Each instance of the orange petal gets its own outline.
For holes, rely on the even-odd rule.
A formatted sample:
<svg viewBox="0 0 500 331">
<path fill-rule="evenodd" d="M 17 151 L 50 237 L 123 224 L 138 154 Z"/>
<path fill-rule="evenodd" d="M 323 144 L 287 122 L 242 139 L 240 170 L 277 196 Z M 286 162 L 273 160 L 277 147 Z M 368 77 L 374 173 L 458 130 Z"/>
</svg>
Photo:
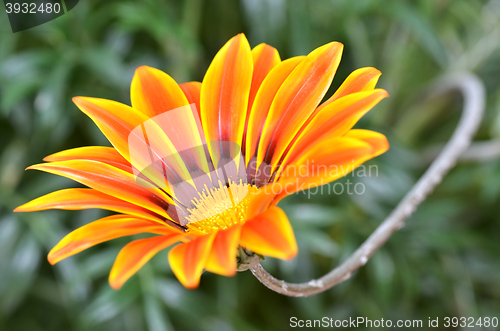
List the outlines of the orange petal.
<svg viewBox="0 0 500 331">
<path fill-rule="evenodd" d="M 205 268 L 209 271 L 215 273 L 226 276 L 233 276 L 236 272 L 236 249 L 238 247 L 241 229 L 241 225 L 237 224 L 227 229 L 218 231 L 213 243 L 211 251 Z"/>
<path fill-rule="evenodd" d="M 148 117 L 140 112 L 126 105 L 113 101 L 102 99 L 83 97 L 76 97 L 72 99 L 80 109 L 92 119 L 107 138 L 120 154 L 128 161 L 130 161 L 128 142 L 129 136 L 133 129 L 139 126 L 149 119 Z"/>
<path fill-rule="evenodd" d="M 78 253 L 97 244 L 121 237 L 142 233 L 152 233 L 166 235 L 170 235 L 174 234 L 178 236 L 180 232 L 176 231 L 170 227 L 135 217 L 126 215 L 113 215 L 87 224 L 73 231 L 64 237 L 48 254 L 48 260 L 52 265 L 68 257 Z"/>
<path fill-rule="evenodd" d="M 285 168 L 278 181 L 283 186 L 283 191 L 272 203 L 276 203 L 285 196 L 295 193 L 296 191 L 314 188 L 325 184 L 347 175 L 363 163 L 372 158 L 386 151 L 389 146 L 384 135 L 376 132 L 364 130 L 352 130 L 354 133 L 349 133 L 342 137 L 335 136 L 331 138 L 326 138 L 316 143 L 301 154 L 295 162 Z"/>
<path fill-rule="evenodd" d="M 281 60 L 278 51 L 273 47 L 263 43 L 252 49 L 252 54 L 254 67 L 251 87 L 249 95 L 248 107 L 242 144 L 242 152 L 245 153 L 246 145 L 246 133 L 249 121 L 249 118 L 256 95 L 263 81 L 271 70 L 272 69 L 281 62 Z"/>
<path fill-rule="evenodd" d="M 166 188 L 165 176 L 169 175 L 171 180 L 188 180 L 189 175 L 185 165 L 178 152 L 203 145 L 200 138 L 201 124 L 198 131 L 195 116 L 199 120 L 199 113 L 193 114 L 183 90 L 170 76 L 160 70 L 145 66 L 140 66 L 136 71 L 131 86 L 131 99 L 133 108 L 138 110 L 149 118 L 141 127 L 133 131 L 134 135 L 128 139 L 132 165 L 151 181 L 160 187 Z M 158 116 L 168 112 L 167 116 Z M 181 178 L 173 178 L 179 174 Z M 169 112 L 175 109 L 179 111 Z"/>
<path fill-rule="evenodd" d="M 115 149 L 111 147 L 95 146 L 89 146 L 87 147 L 83 147 L 75 148 L 59 152 L 48 156 L 44 158 L 44 161 L 50 162 L 71 160 L 80 159 L 92 160 L 102 162 L 128 172 L 132 172 L 131 165 L 128 161 L 124 159 L 122 155 Z"/>
<path fill-rule="evenodd" d="M 45 164 L 40 164 L 29 167 L 26 169 L 35 169 L 51 173 L 69 178 L 89 187 L 123 200 L 150 210 L 165 217 L 170 218 L 166 211 L 170 206 L 167 202 L 172 203 L 172 201 L 165 193 L 158 189 L 147 189 L 136 184 L 133 175 L 129 173 L 101 162 L 86 160 L 72 160 L 70 161 L 62 161 Z"/>
<path fill-rule="evenodd" d="M 251 219 L 266 210 L 270 206 L 277 195 L 281 193 L 282 189 L 282 184 L 274 182 L 261 187 L 256 191 L 249 191 L 248 203 L 249 203 L 247 210 L 245 214 L 245 219 Z"/>
<path fill-rule="evenodd" d="M 332 102 L 315 114 L 290 145 L 289 144 L 288 153 L 281 164 L 286 165 L 295 160 L 297 156 L 313 145 L 315 141 L 319 141 L 326 136 L 331 138 L 335 136 L 340 136 L 344 134 L 356 124 L 358 120 L 383 99 L 388 96 L 387 91 L 380 89 L 350 94 Z"/>
<path fill-rule="evenodd" d="M 248 99 L 252 78 L 253 66 L 251 50 L 247 40 L 243 34 L 239 34 L 226 43 L 217 54 L 207 71 L 202 84 L 200 101 L 201 105 L 201 119 L 207 142 L 216 141 L 229 141 L 241 145 L 247 111 Z M 215 159 L 220 159 L 217 151 L 211 150 L 212 155 L 216 154 Z"/>
<path fill-rule="evenodd" d="M 93 120 L 120 154 L 138 170 L 141 178 L 145 177 L 150 182 L 159 187 L 166 188 L 165 174 L 156 167 L 150 167 L 154 164 L 158 165 L 160 160 L 169 155 L 177 155 L 177 151 L 170 140 L 160 126 L 162 124 L 149 119 L 146 115 L 126 105 L 111 101 L 102 99 L 77 97 L 73 99 L 76 105 Z"/>
<path fill-rule="evenodd" d="M 371 157 L 374 157 L 384 153 L 389 149 L 389 143 L 384 135 L 380 133 L 368 130 L 354 129 L 347 132 L 343 137 L 357 139 L 365 142 L 371 145 L 373 149 Z"/>
<path fill-rule="evenodd" d="M 277 207 L 272 207 L 250 220 L 244 223 L 241 233 L 240 244 L 245 247 L 256 253 L 267 256 L 283 259 L 291 259 L 297 254 L 298 250 L 293 230 L 284 211 Z"/>
<path fill-rule="evenodd" d="M 118 289 L 145 264 L 155 255 L 160 251 L 167 248 L 182 239 L 183 235 L 174 234 L 163 236 L 158 236 L 144 239 L 136 240 L 126 245 L 119 253 L 111 270 L 109 277 L 110 286 L 114 289 Z"/>
<path fill-rule="evenodd" d="M 53 192 L 33 200 L 16 208 L 13 212 L 29 212 L 46 210 L 51 209 L 78 210 L 96 208 L 104 209 L 148 219 L 154 221 L 159 222 L 163 224 L 162 218 L 154 213 L 146 209 L 116 198 L 93 189 L 77 188 L 71 188 Z"/>
<path fill-rule="evenodd" d="M 137 68 L 131 84 L 131 97 L 132 107 L 143 113 L 150 118 L 176 108 L 188 105 L 188 101 L 178 84 L 167 74 L 160 70 L 146 66 L 142 66 Z"/>
<path fill-rule="evenodd" d="M 351 73 L 333 95 L 326 101 L 318 107 L 317 111 L 334 101 L 349 94 L 359 92 L 373 90 L 375 87 L 382 73 L 378 69 L 371 67 L 366 67 L 355 70 Z"/>
<path fill-rule="evenodd" d="M 290 74 L 305 57 L 295 57 L 283 61 L 274 67 L 265 78 L 255 97 L 255 100 L 249 114 L 246 136 L 246 164 L 248 164 L 251 158 L 257 154 L 257 146 L 272 103 L 278 91 L 283 83 Z"/>
<path fill-rule="evenodd" d="M 343 45 L 336 41 L 318 48 L 309 54 L 295 69 L 288 77 L 282 85 L 273 102 L 260 139 L 257 158 L 258 163 L 264 161 L 268 164 L 275 165 L 280 159 L 287 146 L 309 116 L 315 109 L 322 99 L 329 87 L 340 61 Z"/>
<path fill-rule="evenodd" d="M 277 65 L 281 62 L 281 60 L 278 51 L 273 47 L 263 43 L 252 49 L 252 54 L 254 67 L 253 72 L 251 87 L 249 96 L 248 107 L 249 111 L 251 109 L 256 95 L 263 81 L 271 70 Z M 248 117 L 248 111 L 247 116 Z"/>
<path fill-rule="evenodd" d="M 372 146 L 367 142 L 351 138 L 333 136 L 330 139 L 326 138 L 318 142 L 302 152 L 295 161 L 284 170 L 281 178 L 296 178 L 300 181 L 316 178 L 324 180 L 322 184 L 341 177 L 355 169 L 351 166 L 354 161 L 363 160 L 374 151 Z M 329 167 L 342 168 L 332 177 L 329 171 Z"/>
<path fill-rule="evenodd" d="M 200 100 L 201 88 L 202 84 L 200 82 L 192 81 L 194 82 L 190 82 L 184 83 L 179 85 L 182 90 L 184 93 L 190 105 L 191 104 L 195 103 L 197 111 L 199 116 L 200 114 Z"/>
<path fill-rule="evenodd" d="M 181 244 L 171 249 L 168 256 L 170 265 L 172 270 L 178 279 L 186 288 L 191 289 L 198 287 L 201 275 L 209 257 L 213 241 L 218 231 L 215 231 L 210 234 L 199 237 L 189 242 Z"/>
</svg>

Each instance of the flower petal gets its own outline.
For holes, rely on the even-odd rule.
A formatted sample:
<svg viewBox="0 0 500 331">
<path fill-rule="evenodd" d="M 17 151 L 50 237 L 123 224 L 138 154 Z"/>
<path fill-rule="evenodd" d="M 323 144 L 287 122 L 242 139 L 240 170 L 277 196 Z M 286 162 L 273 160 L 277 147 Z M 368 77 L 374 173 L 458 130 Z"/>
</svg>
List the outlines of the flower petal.
<svg viewBox="0 0 500 331">
<path fill-rule="evenodd" d="M 150 210 L 169 219 L 170 217 L 166 210 L 170 208 L 168 203 L 174 203 L 165 193 L 158 189 L 147 189 L 136 184 L 133 175 L 129 173 L 101 162 L 86 160 L 72 160 L 70 161 L 62 161 L 44 164 L 33 165 L 27 168 L 39 170 L 69 178 L 89 187 L 123 200 Z"/>
<path fill-rule="evenodd" d="M 236 272 L 236 249 L 238 247 L 241 229 L 241 225 L 237 224 L 227 229 L 218 231 L 213 243 L 212 247 L 205 269 L 211 272 L 226 276 L 233 276 Z"/>
<path fill-rule="evenodd" d="M 247 210 L 245 214 L 245 219 L 249 220 L 253 218 L 264 211 L 270 206 L 277 195 L 281 193 L 282 189 L 281 183 L 274 182 L 261 187 L 256 191 L 249 191 L 249 195 L 248 202 L 248 206 Z"/>
<path fill-rule="evenodd" d="M 371 158 L 377 156 L 386 152 L 389 148 L 389 144 L 386 137 L 380 133 L 368 130 L 358 129 L 354 129 L 347 132 L 343 137 L 357 139 L 365 142 L 371 145 L 373 149 L 372 152 Z"/>
<path fill-rule="evenodd" d="M 255 99 L 249 115 L 246 136 L 246 164 L 249 164 L 251 158 L 257 155 L 257 151 L 258 143 L 272 103 L 278 91 L 286 79 L 290 74 L 305 57 L 301 56 L 299 57 L 295 57 L 285 60 L 277 65 L 271 70 L 262 83 L 255 97 Z"/>
<path fill-rule="evenodd" d="M 263 43 L 252 49 L 253 65 L 254 63 L 252 80 L 248 104 L 248 109 L 251 109 L 256 95 L 263 81 L 271 70 L 277 65 L 281 62 L 281 60 L 278 51 L 273 47 Z"/>
<path fill-rule="evenodd" d="M 277 207 L 272 207 L 250 220 L 244 223 L 241 234 L 240 244 L 245 247 L 256 253 L 267 256 L 283 259 L 291 259 L 297 254 L 298 250 L 293 230 L 284 211 Z"/>
<path fill-rule="evenodd" d="M 83 147 L 75 148 L 59 152 L 48 156 L 44 158 L 44 161 L 50 162 L 59 161 L 63 161 L 79 159 L 92 160 L 102 162 L 125 171 L 132 173 L 131 164 L 115 149 L 111 147 L 95 146 L 89 146 L 87 147 Z"/>
<path fill-rule="evenodd" d="M 160 70 L 146 66 L 142 66 L 136 69 L 131 85 L 131 97 L 132 107 L 145 114 L 149 119 L 170 110 L 189 105 L 188 101 L 178 84 L 167 74 Z"/>
<path fill-rule="evenodd" d="M 217 231 L 215 231 L 210 234 L 199 237 L 189 242 L 178 245 L 171 249 L 168 256 L 170 265 L 172 270 L 178 279 L 186 288 L 193 289 L 198 287 L 201 275 L 209 257 L 213 241 L 214 241 Z"/>
<path fill-rule="evenodd" d="M 271 106 L 268 117 L 264 126 L 258 149 L 257 162 L 264 161 L 268 164 L 275 165 L 290 142 L 303 124 L 321 101 L 329 87 L 340 61 L 343 45 L 336 41 L 318 48 L 309 54 L 294 70 L 287 78 L 277 93 Z"/>
<path fill-rule="evenodd" d="M 29 212 L 46 210 L 51 209 L 78 210 L 96 208 L 109 210 L 124 214 L 128 214 L 147 219 L 164 224 L 160 216 L 146 209 L 114 197 L 93 189 L 77 188 L 71 188 L 53 192 L 33 200 L 16 208 L 13 212 Z"/>
<path fill-rule="evenodd" d="M 132 216 L 126 215 L 115 215 L 103 218 L 85 225 L 73 231 L 64 237 L 48 254 L 48 260 L 52 265 L 66 258 L 82 251 L 97 244 L 121 237 L 142 233 L 152 233 L 166 235 L 170 235 L 174 234 L 178 236 L 181 233 L 170 227 Z"/>
<path fill-rule="evenodd" d="M 374 89 L 382 73 L 378 69 L 371 67 L 366 67 L 355 70 L 351 73 L 333 95 L 326 101 L 318 107 L 317 111 L 324 107 L 328 105 L 332 102 L 338 99 L 353 93 L 372 90 Z"/>
<path fill-rule="evenodd" d="M 281 62 L 281 60 L 278 51 L 273 47 L 263 43 L 252 49 L 252 54 L 254 67 L 253 71 L 252 82 L 250 91 L 244 131 L 243 139 L 241 148 L 243 153 L 245 153 L 246 145 L 246 136 L 251 110 L 257 93 L 263 81 L 272 69 Z"/>
<path fill-rule="evenodd" d="M 201 105 L 201 119 L 207 142 L 216 141 L 229 141 L 241 145 L 247 110 L 249 93 L 252 79 L 253 66 L 251 50 L 247 40 L 243 34 L 239 34 L 226 43 L 217 54 L 207 71 L 202 84 L 200 101 Z M 216 154 L 215 159 L 220 159 L 218 154 L 223 151 L 215 151 L 211 148 L 212 155 Z"/>
<path fill-rule="evenodd" d="M 380 89 L 366 91 L 350 94 L 334 101 L 329 104 L 314 115 L 297 136 L 290 144 L 286 155 L 281 164 L 286 165 L 295 160 L 297 156 L 314 144 L 315 141 L 319 141 L 326 136 L 331 137 L 343 135 L 356 124 L 358 120 L 383 99 L 388 96 L 387 91 Z"/>
<path fill-rule="evenodd" d="M 201 89 L 202 83 L 200 82 L 193 81 L 191 82 L 183 83 L 179 85 L 182 90 L 184 93 L 190 105 L 191 104 L 195 104 L 199 116 L 200 114 L 200 99 Z"/>
<path fill-rule="evenodd" d="M 113 101 L 102 99 L 83 97 L 76 97 L 72 99 L 80 109 L 92 119 L 107 138 L 120 154 L 128 161 L 130 161 L 129 148 L 128 144 L 129 134 L 136 128 L 148 120 L 148 117 L 140 112 L 126 105 Z"/>
<path fill-rule="evenodd" d="M 335 136 L 319 141 L 298 156 L 297 160 L 285 168 L 278 181 L 282 185 L 283 190 L 273 203 L 277 203 L 283 197 L 294 193 L 300 190 L 304 190 L 314 188 L 329 183 L 350 173 L 360 165 L 370 159 L 386 151 L 389 147 L 387 140 L 384 135 L 372 131 L 364 130 L 354 130 L 342 137 Z"/>
<path fill-rule="evenodd" d="M 119 253 L 111 270 L 109 277 L 110 286 L 114 289 L 118 289 L 144 265 L 155 255 L 160 251 L 167 248 L 182 239 L 183 235 L 175 234 L 169 234 L 171 235 L 157 236 L 149 238 L 136 240 L 124 246 Z"/>
<path fill-rule="evenodd" d="M 170 166 L 184 175 L 187 171 L 178 154 L 175 146 L 164 130 L 164 118 L 149 119 L 146 115 L 128 106 L 108 100 L 78 97 L 73 99 L 79 108 L 93 119 L 96 124 L 122 156 L 138 171 L 137 175 L 142 178 L 146 178 L 145 185 L 149 182 L 158 187 L 167 188 L 165 173 L 161 167 L 164 158 L 172 155 Z"/>
</svg>

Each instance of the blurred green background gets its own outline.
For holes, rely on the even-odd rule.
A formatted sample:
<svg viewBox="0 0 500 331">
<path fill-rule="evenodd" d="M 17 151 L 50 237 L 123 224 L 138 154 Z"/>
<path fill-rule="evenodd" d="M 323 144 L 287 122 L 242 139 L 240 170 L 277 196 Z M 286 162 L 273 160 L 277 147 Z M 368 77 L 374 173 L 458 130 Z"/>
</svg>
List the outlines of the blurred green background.
<svg viewBox="0 0 500 331">
<path fill-rule="evenodd" d="M 373 319 L 423 319 L 437 317 L 500 317 L 500 0 L 448 0 L 391 1 L 383 0 L 259 0 L 113 1 L 82 0 L 73 11 L 49 23 L 17 34 L 2 32 L 0 40 L 0 331 L 76 330 L 136 331 L 141 330 L 289 330 L 289 318 L 312 319 L 328 316 L 337 319 L 361 316 Z M 385 218 L 428 166 L 433 150 L 449 138 L 459 118 L 462 101 L 459 93 L 424 102 L 422 92 L 434 81 L 447 73 L 466 70 L 478 74 L 487 89 L 486 114 L 476 140 L 488 143 L 487 148 L 473 147 L 477 153 L 460 163 L 408 221 L 352 278 L 324 293 L 309 298 L 288 298 L 270 291 L 246 271 L 230 278 L 205 273 L 198 290 L 185 290 L 170 272 L 165 251 L 158 255 L 119 291 L 112 291 L 107 282 L 108 273 L 119 250 L 131 238 L 124 238 L 100 245 L 51 267 L 45 258 L 49 250 L 70 230 L 106 215 L 104 211 L 50 211 L 13 215 L 14 207 L 54 190 L 76 186 L 72 181 L 24 168 L 55 152 L 80 146 L 109 144 L 97 128 L 70 100 L 77 95 L 107 98 L 129 104 L 129 85 L 136 67 L 147 64 L 166 71 L 178 81 L 201 80 L 214 54 L 229 38 L 244 31 L 252 47 L 262 42 L 275 46 L 283 58 L 305 54 L 330 41 L 341 41 L 346 48 L 330 94 L 352 70 L 371 65 L 384 72 L 378 86 L 386 89 L 392 97 L 384 100 L 356 126 L 385 133 L 391 144 L 390 151 L 369 163 L 379 165 L 379 177 L 354 179 L 367 185 L 364 195 L 294 195 L 280 203 L 292 220 L 299 247 L 299 256 L 290 263 L 269 259 L 263 265 L 275 276 L 297 283 L 321 276 L 353 252 Z"/>
</svg>

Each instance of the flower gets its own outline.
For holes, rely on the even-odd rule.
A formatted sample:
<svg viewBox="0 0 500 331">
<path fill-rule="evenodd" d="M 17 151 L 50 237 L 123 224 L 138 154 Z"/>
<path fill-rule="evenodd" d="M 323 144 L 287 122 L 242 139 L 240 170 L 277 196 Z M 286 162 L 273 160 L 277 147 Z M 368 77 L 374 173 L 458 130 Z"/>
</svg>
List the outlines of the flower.
<svg viewBox="0 0 500 331">
<path fill-rule="evenodd" d="M 298 251 L 293 231 L 285 213 L 276 205 L 281 198 L 298 191 L 333 181 L 389 148 L 387 139 L 380 133 L 351 128 L 365 113 L 388 95 L 386 91 L 374 88 L 381 73 L 372 67 L 355 70 L 331 97 L 320 105 L 331 83 L 340 61 L 343 45 L 335 41 L 316 49 L 306 56 L 299 56 L 282 61 L 276 49 L 263 43 L 251 49 L 244 35 L 240 34 L 228 41 L 215 57 L 202 82 L 189 82 L 178 85 L 171 77 L 159 70 L 144 66 L 137 69 L 131 85 L 131 107 L 114 101 L 84 97 L 74 97 L 75 104 L 95 122 L 114 147 L 81 147 L 53 154 L 44 159 L 45 163 L 27 167 L 70 178 L 88 187 L 66 189 L 50 193 L 16 208 L 16 213 L 54 209 L 77 210 L 91 208 L 100 208 L 119 213 L 84 225 L 64 237 L 49 253 L 48 260 L 52 264 L 97 244 L 120 237 L 144 233 L 157 235 L 129 242 L 118 254 L 109 276 L 110 285 L 117 290 L 158 252 L 177 243 L 169 252 L 168 259 L 173 272 L 186 288 L 197 288 L 203 270 L 227 276 L 235 275 L 237 269 L 236 256 L 239 246 L 261 255 L 284 259 L 292 259 Z M 186 108 L 194 111 L 178 122 L 159 123 L 158 118 Z M 153 150 L 162 154 L 148 169 L 143 159 L 132 156 Z M 146 126 L 155 132 L 146 139 L 134 130 Z M 147 148 L 133 147 L 133 138 L 147 143 Z M 328 171 L 333 167 L 347 167 L 346 172 Z M 210 179 L 199 186 L 199 179 L 204 176 Z M 169 186 L 162 186 L 159 182 L 166 177 Z M 231 165 L 226 172 L 221 171 L 224 165 Z M 163 157 L 172 155 L 170 162 Z"/>
</svg>

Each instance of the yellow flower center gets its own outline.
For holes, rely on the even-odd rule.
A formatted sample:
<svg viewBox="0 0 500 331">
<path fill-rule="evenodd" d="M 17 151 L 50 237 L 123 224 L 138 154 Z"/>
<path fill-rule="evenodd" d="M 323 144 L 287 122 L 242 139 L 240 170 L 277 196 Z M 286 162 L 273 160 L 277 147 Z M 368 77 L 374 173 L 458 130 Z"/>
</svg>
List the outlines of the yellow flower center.
<svg viewBox="0 0 500 331">
<path fill-rule="evenodd" d="M 222 230 L 246 221 L 246 212 L 248 208 L 251 195 L 259 190 L 255 187 L 241 182 L 237 184 L 230 181 L 229 187 L 220 184 L 218 188 L 207 189 L 199 194 L 201 199 L 195 198 L 193 200 L 195 208 L 188 210 L 190 214 L 187 218 L 188 224 L 186 225 L 188 231 L 192 230 L 206 234 L 210 233 L 216 230 Z"/>
</svg>

